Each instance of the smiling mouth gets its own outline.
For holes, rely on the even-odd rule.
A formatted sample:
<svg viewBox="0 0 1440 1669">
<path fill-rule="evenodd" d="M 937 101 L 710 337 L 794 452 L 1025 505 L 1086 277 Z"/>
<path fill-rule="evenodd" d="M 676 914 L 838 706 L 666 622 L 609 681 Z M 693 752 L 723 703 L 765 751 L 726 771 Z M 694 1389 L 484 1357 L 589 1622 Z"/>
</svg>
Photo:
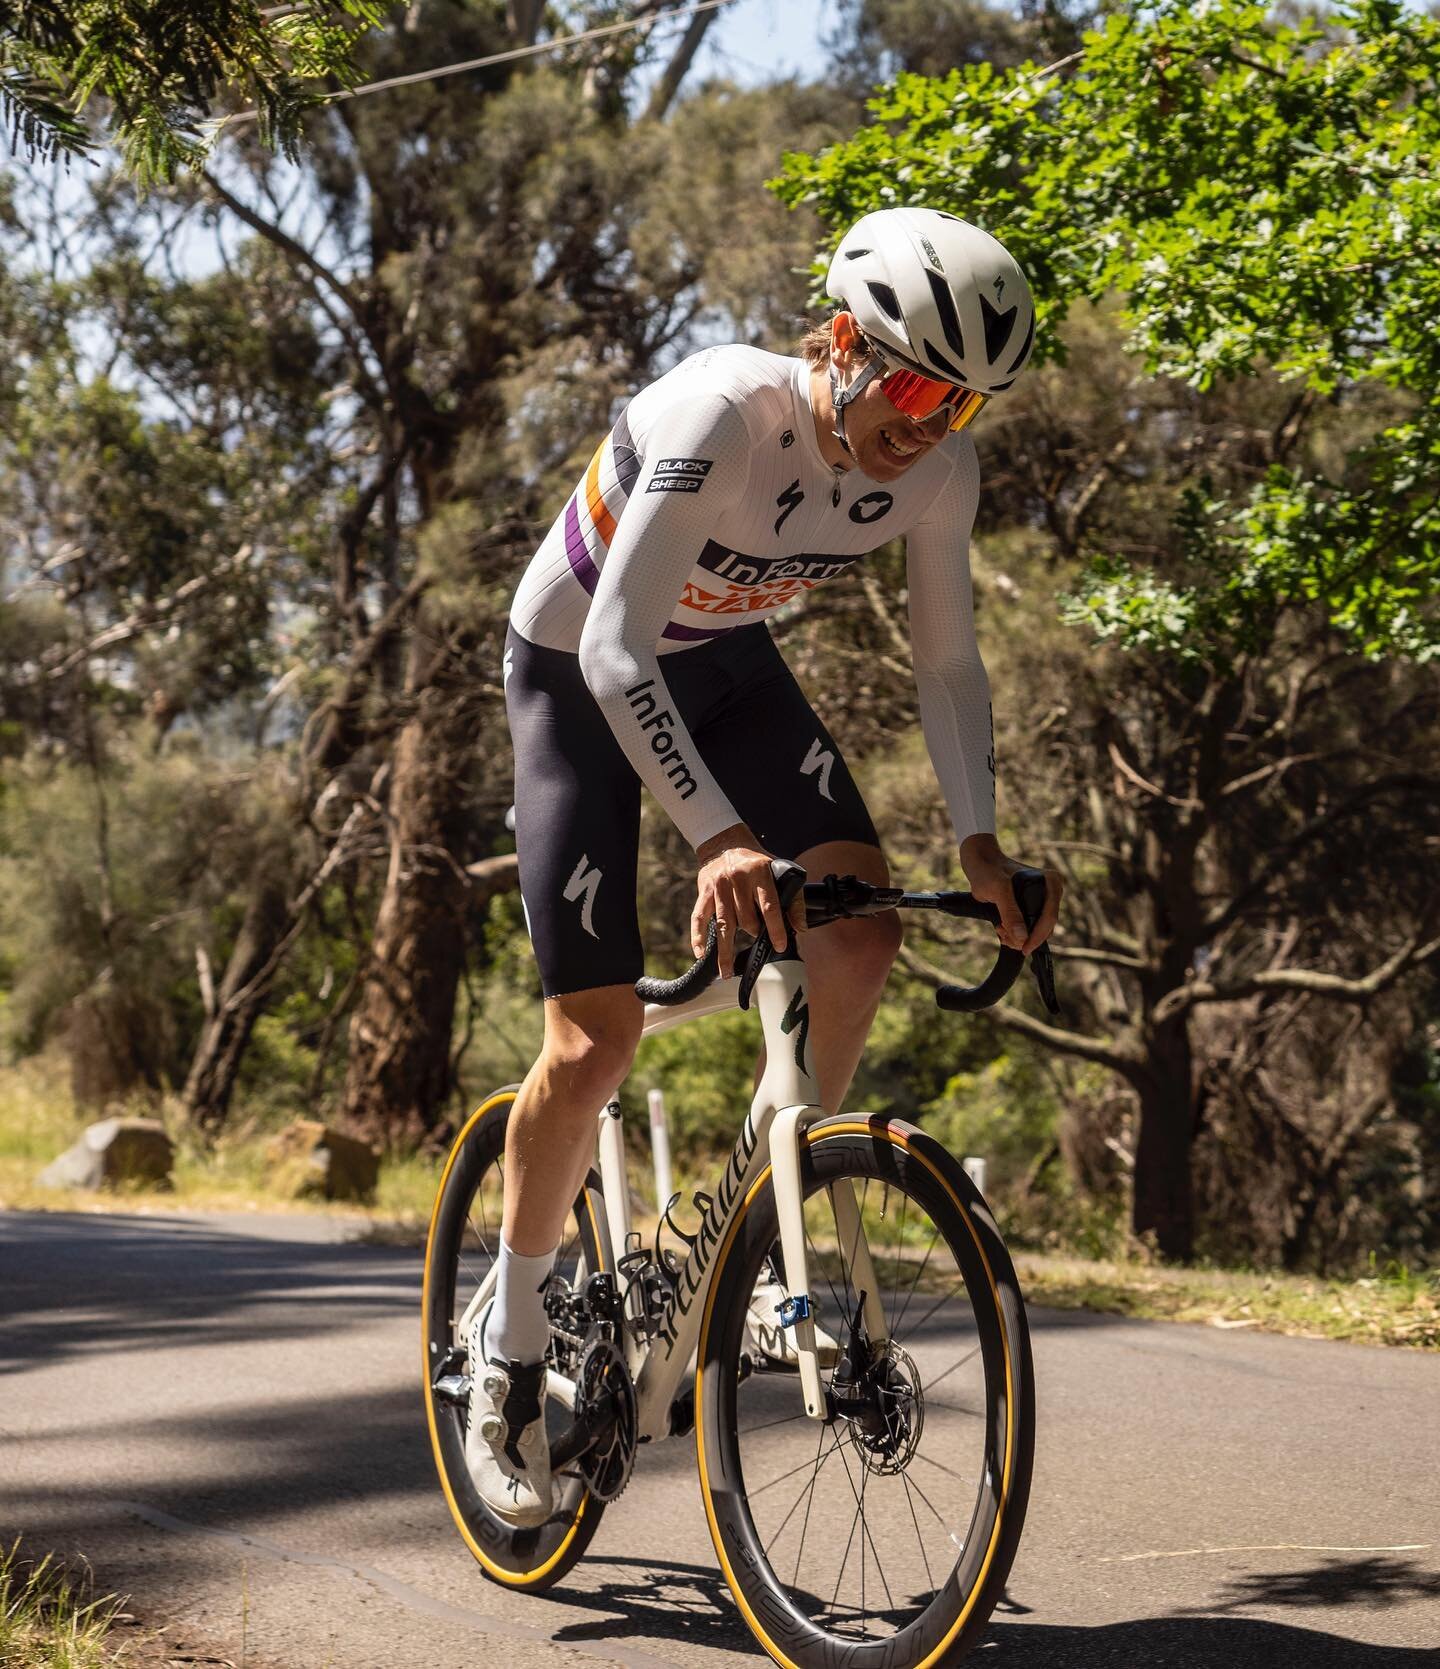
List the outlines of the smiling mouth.
<svg viewBox="0 0 1440 1669">
<path fill-rule="evenodd" d="M 921 449 L 923 443 L 917 442 L 908 446 L 896 441 L 889 430 L 881 428 L 880 437 L 888 454 L 898 461 L 907 461 L 916 455 Z"/>
</svg>

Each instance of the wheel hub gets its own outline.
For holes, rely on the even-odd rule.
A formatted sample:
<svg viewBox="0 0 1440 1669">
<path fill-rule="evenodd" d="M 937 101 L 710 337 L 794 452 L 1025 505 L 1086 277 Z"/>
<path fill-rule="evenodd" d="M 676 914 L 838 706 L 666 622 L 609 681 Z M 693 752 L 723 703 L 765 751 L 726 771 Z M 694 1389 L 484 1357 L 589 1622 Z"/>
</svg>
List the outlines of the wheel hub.
<svg viewBox="0 0 1440 1669">
<path fill-rule="evenodd" d="M 860 1340 L 852 1339 L 850 1350 L 837 1367 L 831 1389 L 834 1413 L 848 1423 L 853 1447 L 868 1470 L 882 1475 L 903 1472 L 918 1445 L 924 1422 L 924 1397 L 920 1373 L 912 1357 L 894 1341 L 888 1341 L 877 1350 L 863 1349 L 864 1359 L 858 1360 Z"/>
</svg>

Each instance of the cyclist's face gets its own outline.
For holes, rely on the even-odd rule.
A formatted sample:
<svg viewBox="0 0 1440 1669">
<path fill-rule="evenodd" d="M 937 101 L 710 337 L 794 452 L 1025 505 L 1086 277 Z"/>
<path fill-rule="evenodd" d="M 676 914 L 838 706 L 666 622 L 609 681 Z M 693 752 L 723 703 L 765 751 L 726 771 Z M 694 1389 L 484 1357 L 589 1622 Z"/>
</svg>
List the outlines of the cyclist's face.
<svg viewBox="0 0 1440 1669">
<path fill-rule="evenodd" d="M 896 410 L 875 381 L 869 384 L 858 399 L 846 407 L 846 430 L 857 464 L 869 478 L 882 482 L 895 480 L 912 468 L 948 433 L 949 412 L 942 409 L 921 422 Z"/>
<path fill-rule="evenodd" d="M 897 480 L 930 451 L 947 433 L 951 414 L 943 408 L 921 422 L 896 410 L 875 379 L 845 409 L 846 435 L 858 467 L 871 479 L 882 482 Z M 838 367 L 845 382 L 855 375 L 865 362 L 849 349 L 854 336 L 848 331 L 838 329 L 836 345 L 840 350 Z"/>
</svg>

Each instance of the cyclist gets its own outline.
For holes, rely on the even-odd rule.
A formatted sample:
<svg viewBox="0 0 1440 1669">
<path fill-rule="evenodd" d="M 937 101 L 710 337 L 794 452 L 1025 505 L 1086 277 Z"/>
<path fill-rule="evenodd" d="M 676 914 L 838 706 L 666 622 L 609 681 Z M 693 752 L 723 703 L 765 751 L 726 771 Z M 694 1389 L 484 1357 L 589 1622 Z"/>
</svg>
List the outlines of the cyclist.
<svg viewBox="0 0 1440 1669">
<path fill-rule="evenodd" d="M 845 235 L 828 272 L 837 311 L 790 359 L 743 346 L 714 347 L 688 358 L 628 402 L 527 569 L 513 601 L 503 674 L 515 753 L 516 826 L 522 898 L 546 997 L 544 1045 L 510 1112 L 497 1289 L 467 1338 L 472 1380 L 466 1459 L 485 1503 L 512 1525 L 536 1525 L 553 1509 L 543 1398 L 547 1324 L 541 1293 L 593 1148 L 596 1113 L 628 1073 L 643 1021 L 633 984 L 643 970 L 634 891 L 642 781 L 695 848 L 699 879 L 691 929 L 696 955 L 715 916 L 722 976 L 732 971 L 737 929 L 785 938 L 769 857 L 889 883 L 875 829 L 842 756 L 777 652 L 763 619 L 894 536 L 906 536 L 910 624 L 923 730 L 973 893 L 999 906 L 1003 943 L 1029 952 L 1047 938 L 1057 918 L 1060 878 L 1048 875 L 1046 911 L 1028 934 L 1008 883 L 1018 865 L 994 839 L 993 743 L 987 678 L 974 639 L 967 547 L 980 484 L 974 444 L 963 430 L 990 397 L 1010 387 L 1032 350 L 1034 307 L 1023 271 L 997 240 L 953 215 L 921 207 L 868 213 Z M 809 1019 L 824 1106 L 838 1110 L 860 1057 L 901 933 L 892 914 L 836 924 L 806 949 Z"/>
</svg>

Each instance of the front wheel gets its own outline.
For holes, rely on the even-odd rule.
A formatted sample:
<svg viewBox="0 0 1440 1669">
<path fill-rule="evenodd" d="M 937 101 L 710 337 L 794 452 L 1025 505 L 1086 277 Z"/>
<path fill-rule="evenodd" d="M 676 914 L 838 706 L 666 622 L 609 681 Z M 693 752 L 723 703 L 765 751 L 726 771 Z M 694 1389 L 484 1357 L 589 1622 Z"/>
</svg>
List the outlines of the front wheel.
<svg viewBox="0 0 1440 1669">
<path fill-rule="evenodd" d="M 505 1130 L 517 1088 L 510 1086 L 489 1096 L 465 1124 L 449 1154 L 433 1210 L 424 1263 L 423 1332 L 425 1397 L 432 1448 L 444 1493 L 457 1528 L 487 1576 L 506 1586 L 538 1593 L 558 1582 L 584 1552 L 598 1527 L 603 1505 L 573 1473 L 564 1477 L 557 1512 L 539 1528 L 514 1530 L 485 1507 L 469 1475 L 464 1452 L 466 1417 L 464 1331 L 493 1287 L 493 1271 L 499 1248 L 503 1199 Z M 604 1207 L 594 1175 L 574 1205 L 554 1268 L 578 1292 L 587 1276 L 605 1268 L 600 1227 Z M 579 1360 L 563 1340 L 553 1337 L 547 1361 L 571 1379 Z M 546 1415 L 552 1441 L 571 1422 L 567 1411 L 549 1402 Z"/>
<path fill-rule="evenodd" d="M 699 1351 L 697 1446 L 701 1484 L 714 1543 L 728 1584 L 756 1637 L 775 1661 L 799 1669 L 916 1669 L 956 1662 L 974 1647 L 1003 1589 L 1021 1532 L 1030 1483 L 1034 1437 L 1034 1382 L 1028 1332 L 1014 1269 L 983 1199 L 949 1152 L 922 1131 L 898 1120 L 838 1118 L 814 1126 L 802 1136 L 801 1167 L 814 1320 L 839 1343 L 838 1361 L 821 1371 L 828 1404 L 825 1421 L 806 1417 L 798 1379 L 751 1360 L 745 1330 L 746 1302 L 779 1235 L 768 1166 L 736 1210 L 702 1320 Z M 836 1221 L 856 1223 L 856 1207 L 868 1260 L 841 1234 Z"/>
</svg>

